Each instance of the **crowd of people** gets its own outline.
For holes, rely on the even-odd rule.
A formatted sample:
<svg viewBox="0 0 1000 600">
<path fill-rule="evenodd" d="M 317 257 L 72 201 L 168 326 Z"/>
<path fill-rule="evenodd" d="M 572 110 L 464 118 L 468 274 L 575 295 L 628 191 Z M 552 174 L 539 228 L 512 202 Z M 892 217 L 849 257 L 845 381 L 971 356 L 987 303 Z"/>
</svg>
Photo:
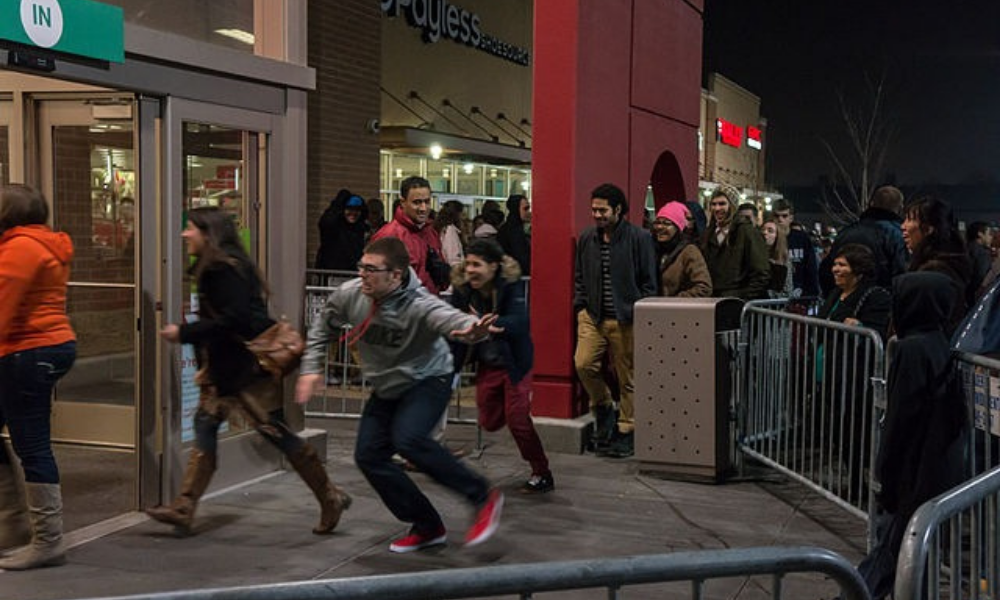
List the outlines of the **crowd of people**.
<svg viewBox="0 0 1000 600">
<path fill-rule="evenodd" d="M 629 222 L 626 193 L 607 182 L 590 191 L 592 225 L 578 235 L 572 299 L 577 328 L 574 364 L 595 421 L 590 449 L 598 455 L 624 459 L 634 454 L 633 316 L 636 301 L 649 297 L 824 298 L 818 318 L 869 328 L 898 340 L 890 363 L 887 417 L 874 471 L 882 485 L 878 498 L 884 513 L 877 543 L 859 569 L 877 599 L 889 592 L 903 528 L 915 508 L 953 483 L 955 446 L 962 439 L 965 410 L 949 358 L 954 336 L 968 330 L 969 309 L 1000 284 L 991 225 L 973 222 L 962 236 L 949 204 L 929 196 L 905 204 L 901 191 L 888 185 L 875 191 L 866 210 L 821 253 L 795 220 L 791 203 L 779 199 L 768 215 L 741 205 L 738 191 L 724 184 L 713 191 L 706 205 L 677 201 L 665 202 L 645 228 Z M 295 391 L 296 402 L 306 403 L 323 384 L 331 340 L 347 341 L 372 387 L 360 421 L 354 454 L 356 464 L 392 514 L 411 528 L 388 549 L 407 553 L 447 542 L 442 517 L 395 456 L 467 500 L 475 515 L 464 542 L 476 546 L 497 530 L 504 500 L 502 492 L 447 450 L 435 434 L 445 420 L 457 371 L 474 362 L 478 423 L 487 432 L 507 427 L 530 471 L 519 491 L 530 495 L 554 491 L 557 483 L 530 414 L 534 356 L 525 277 L 531 270 L 531 204 L 525 196 L 511 195 L 505 208 L 485 203 L 477 226 L 462 203 L 449 200 L 433 214 L 431 184 L 424 178 L 405 178 L 390 221 L 381 223 L 381 204 L 341 189 L 321 218 L 317 268 L 356 272 L 358 276 L 335 289 L 309 330 Z M 0 199 L 0 426 L 6 426 L 24 473 L 22 486 L 7 450 L 0 452 L 0 569 L 26 569 L 64 562 L 59 477 L 48 436 L 51 388 L 74 362 L 75 338 L 64 307 L 72 248 L 68 236 L 48 229 L 48 202 L 32 188 L 10 184 Z M 218 427 L 236 410 L 287 457 L 321 505 L 316 534 L 333 532 L 352 497 L 332 483 L 316 452 L 286 425 L 282 411 L 281 376 L 264 368 L 244 343 L 276 324 L 267 312 L 267 284 L 243 248 L 232 219 L 215 207 L 189 210 L 185 238 L 199 295 L 199 318 L 196 322 L 166 325 L 159 334 L 165 341 L 195 345 L 201 394 L 194 424 L 196 437 L 179 495 L 170 504 L 146 510 L 152 518 L 189 532 L 199 500 L 216 469 Z"/>
</svg>

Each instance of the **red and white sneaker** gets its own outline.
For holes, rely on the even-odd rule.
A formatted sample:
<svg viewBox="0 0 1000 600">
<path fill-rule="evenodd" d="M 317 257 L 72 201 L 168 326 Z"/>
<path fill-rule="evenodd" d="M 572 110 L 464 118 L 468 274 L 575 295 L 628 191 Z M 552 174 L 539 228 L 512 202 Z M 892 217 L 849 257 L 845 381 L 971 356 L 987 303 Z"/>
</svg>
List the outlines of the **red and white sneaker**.
<svg viewBox="0 0 1000 600">
<path fill-rule="evenodd" d="M 412 529 L 409 534 L 392 542 L 389 547 L 390 551 L 396 553 L 407 553 L 435 546 L 446 544 L 446 531 L 443 526 L 429 534 L 424 534 L 418 533 Z"/>
<path fill-rule="evenodd" d="M 465 539 L 465 546 L 475 546 L 488 540 L 497 531 L 504 501 L 504 495 L 498 490 L 494 489 L 489 492 L 487 500 L 479 509 L 474 523 L 467 533 Z"/>
</svg>

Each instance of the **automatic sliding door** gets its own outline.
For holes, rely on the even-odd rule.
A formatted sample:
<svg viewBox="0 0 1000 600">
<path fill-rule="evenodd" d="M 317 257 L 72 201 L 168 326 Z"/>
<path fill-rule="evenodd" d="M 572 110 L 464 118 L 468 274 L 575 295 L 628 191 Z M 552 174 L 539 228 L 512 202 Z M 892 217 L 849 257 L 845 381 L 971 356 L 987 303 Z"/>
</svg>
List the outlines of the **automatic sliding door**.
<svg viewBox="0 0 1000 600">
<path fill-rule="evenodd" d="M 54 227 L 71 235 L 75 251 L 67 307 L 78 338 L 78 363 L 57 387 L 53 411 L 53 440 L 126 449 L 135 448 L 137 395 L 136 378 L 137 315 L 136 306 L 136 217 L 137 177 L 135 161 L 135 131 L 132 100 L 96 100 L 43 100 L 39 104 L 42 185 L 52 202 Z"/>
</svg>

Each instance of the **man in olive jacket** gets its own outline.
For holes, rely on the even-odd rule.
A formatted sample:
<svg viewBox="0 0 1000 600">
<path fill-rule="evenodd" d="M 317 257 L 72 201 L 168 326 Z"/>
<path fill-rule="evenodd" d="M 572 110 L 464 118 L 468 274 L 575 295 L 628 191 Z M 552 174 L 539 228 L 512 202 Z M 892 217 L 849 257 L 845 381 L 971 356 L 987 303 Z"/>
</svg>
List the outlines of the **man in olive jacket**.
<svg viewBox="0 0 1000 600">
<path fill-rule="evenodd" d="M 766 298 L 770 275 L 770 270 L 765 242 L 752 223 L 736 214 L 740 194 L 732 186 L 722 185 L 712 195 L 709 208 L 711 219 L 708 227 L 703 235 L 702 250 L 711 275 L 714 297 L 733 297 L 745 300 L 750 300 Z"/>
<path fill-rule="evenodd" d="M 596 424 L 594 439 L 595 450 L 613 457 L 625 458 L 634 454 L 633 353 L 633 306 L 637 300 L 658 294 L 658 278 L 654 243 L 649 232 L 624 220 L 627 210 L 627 202 L 623 191 L 612 184 L 602 184 L 591 192 L 591 210 L 595 225 L 585 230 L 578 240 L 575 261 L 574 308 L 577 314 L 578 340 L 574 359 L 578 376 L 589 397 Z M 615 415 L 611 393 L 602 373 L 602 358 L 609 347 L 620 390 L 620 411 L 615 428 Z"/>
</svg>

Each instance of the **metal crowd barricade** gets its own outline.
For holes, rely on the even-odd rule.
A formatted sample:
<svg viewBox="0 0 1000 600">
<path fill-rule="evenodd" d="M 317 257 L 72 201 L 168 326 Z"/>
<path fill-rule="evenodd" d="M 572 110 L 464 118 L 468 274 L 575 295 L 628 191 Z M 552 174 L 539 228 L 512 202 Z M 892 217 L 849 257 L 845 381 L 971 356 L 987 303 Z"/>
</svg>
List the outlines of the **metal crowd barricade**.
<svg viewBox="0 0 1000 600">
<path fill-rule="evenodd" d="M 922 505 L 910 520 L 898 557 L 894 594 L 895 600 L 992 599 L 1000 598 L 1000 528 L 1000 466 L 964 483 Z"/>
<path fill-rule="evenodd" d="M 967 449 L 967 473 L 975 477 L 921 506 L 910 520 L 897 565 L 896 597 L 908 600 L 951 598 L 1000 599 L 1000 500 L 1000 372 L 1000 360 L 966 353 L 955 353 L 956 367 L 959 371 L 971 426 Z"/>
<path fill-rule="evenodd" d="M 857 571 L 841 556 L 828 550 L 812 547 L 758 548 L 701 551 L 639 556 L 440 570 L 363 577 L 171 592 L 103 599 L 112 600 L 373 600 L 391 598 L 395 600 L 457 599 L 510 596 L 528 600 L 538 593 L 606 588 L 606 598 L 614 600 L 624 596 L 622 588 L 626 586 L 680 582 L 689 582 L 691 599 L 705 598 L 706 583 L 713 579 L 756 576 L 771 576 L 770 599 L 782 599 L 786 576 L 797 574 L 822 574 L 832 579 L 844 600 L 871 600 Z"/>
<path fill-rule="evenodd" d="M 737 426 L 736 442 L 740 452 L 796 479 L 852 513 L 865 519 L 874 509 L 874 492 L 869 473 L 877 444 L 878 422 L 885 408 L 884 350 L 881 340 L 874 330 L 761 307 L 750 303 L 743 311 L 735 401 Z M 869 542 L 874 533 L 869 526 Z"/>
<path fill-rule="evenodd" d="M 328 358 L 324 374 L 326 384 L 321 394 L 317 395 L 306 405 L 305 416 L 320 417 L 360 418 L 364 401 L 370 393 L 369 384 L 362 374 L 356 353 L 350 347 L 347 341 L 347 335 L 352 329 L 346 325 L 336 340 L 331 340 L 327 354 Z M 307 269 L 304 299 L 305 307 L 304 314 L 307 328 L 321 312 L 330 294 L 341 284 L 357 276 L 356 272 Z M 454 391 L 448 419 L 450 423 L 476 424 L 475 416 L 466 406 L 469 402 L 467 389 L 470 381 L 474 379 L 475 373 L 473 366 L 466 366 L 462 371 Z"/>
</svg>

